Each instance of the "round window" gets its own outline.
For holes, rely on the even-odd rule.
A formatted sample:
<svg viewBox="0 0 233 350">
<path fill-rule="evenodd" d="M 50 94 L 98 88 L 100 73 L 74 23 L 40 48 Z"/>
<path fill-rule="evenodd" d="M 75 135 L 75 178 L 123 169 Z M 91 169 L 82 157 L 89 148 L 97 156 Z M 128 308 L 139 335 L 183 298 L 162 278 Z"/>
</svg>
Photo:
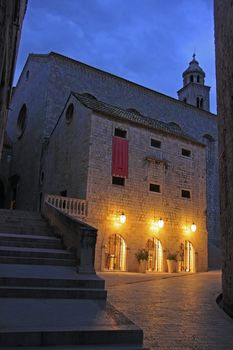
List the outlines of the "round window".
<svg viewBox="0 0 233 350">
<path fill-rule="evenodd" d="M 26 127 L 27 113 L 27 108 L 25 104 L 21 107 L 21 109 L 18 116 L 17 123 L 17 134 L 18 138 L 21 138 L 24 132 Z"/>
<path fill-rule="evenodd" d="M 66 122 L 69 123 L 72 121 L 74 112 L 74 106 L 71 102 L 71 104 L 69 104 L 68 109 L 67 107 L 65 118 L 66 116 Z"/>
</svg>

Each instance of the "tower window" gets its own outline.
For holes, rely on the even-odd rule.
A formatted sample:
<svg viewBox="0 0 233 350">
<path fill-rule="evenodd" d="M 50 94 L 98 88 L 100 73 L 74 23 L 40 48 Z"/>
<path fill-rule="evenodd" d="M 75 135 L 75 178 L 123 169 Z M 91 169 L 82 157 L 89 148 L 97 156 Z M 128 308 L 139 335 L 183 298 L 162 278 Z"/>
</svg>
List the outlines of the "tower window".
<svg viewBox="0 0 233 350">
<path fill-rule="evenodd" d="M 193 75 L 191 75 L 190 78 L 190 82 L 193 82 Z"/>
<path fill-rule="evenodd" d="M 196 102 L 196 107 L 199 108 L 200 106 L 200 102 L 199 97 L 197 97 Z"/>
<path fill-rule="evenodd" d="M 198 74 L 197 79 L 197 83 L 201 82 L 200 81 L 200 76 Z"/>
<path fill-rule="evenodd" d="M 200 101 L 200 107 L 202 110 L 203 106 L 203 98 L 201 98 Z"/>
<path fill-rule="evenodd" d="M 190 199 L 191 197 L 190 191 L 186 190 L 182 190 L 181 193 L 182 198 L 186 198 Z"/>
<path fill-rule="evenodd" d="M 128 131 L 117 128 L 115 128 L 115 132 L 114 135 L 122 138 L 126 138 L 127 134 L 127 132 Z"/>
<path fill-rule="evenodd" d="M 151 139 L 151 146 L 157 148 L 161 148 L 161 141 L 155 139 Z"/>
</svg>

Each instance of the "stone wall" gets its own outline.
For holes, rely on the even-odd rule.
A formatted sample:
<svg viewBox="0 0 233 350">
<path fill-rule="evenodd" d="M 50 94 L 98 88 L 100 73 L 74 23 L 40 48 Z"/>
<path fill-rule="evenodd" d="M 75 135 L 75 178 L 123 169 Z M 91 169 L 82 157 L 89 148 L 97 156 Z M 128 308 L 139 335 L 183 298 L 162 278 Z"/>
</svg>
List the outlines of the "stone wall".
<svg viewBox="0 0 233 350">
<path fill-rule="evenodd" d="M 233 120 L 232 116 L 233 106 L 233 38 L 232 31 L 233 27 L 232 23 L 233 13 L 233 2 L 229 0 L 223 1 L 219 0 L 215 0 L 215 31 L 216 53 L 217 92 L 217 104 L 219 119 L 219 148 L 220 170 L 220 185 L 221 229 L 223 263 L 222 267 L 223 275 L 222 279 L 223 295 L 223 305 L 226 311 L 233 315 L 233 230 L 233 212 L 232 208 L 233 188 L 233 161 L 232 157 L 233 147 L 233 140 L 232 136 L 233 128 Z"/>
<path fill-rule="evenodd" d="M 96 270 L 104 270 L 104 254 L 109 235 L 116 234 L 123 238 L 127 247 L 126 269 L 130 271 L 137 271 L 138 266 L 135 257 L 136 250 L 145 248 L 148 239 L 156 238 L 161 241 L 164 253 L 163 270 L 166 271 L 166 256 L 169 251 L 173 253 L 179 251 L 181 243 L 188 239 L 193 245 L 197 256 L 196 271 L 207 271 L 207 265 L 206 197 L 205 192 L 206 187 L 205 158 L 205 148 L 201 146 L 187 142 L 183 140 L 138 126 L 135 126 L 93 114 L 90 144 L 90 155 L 88 177 L 88 223 L 98 228 L 98 234 L 96 254 Z M 127 130 L 127 137 L 129 144 L 129 175 L 125 182 L 125 186 L 112 185 L 111 165 L 112 161 L 112 139 L 115 127 Z M 166 224 L 160 229 L 151 227 L 154 219 L 162 218 Z M 149 192 L 149 183 L 155 183 L 161 185 L 161 193 Z M 151 137 L 161 141 L 161 149 L 157 150 L 149 145 Z M 120 224 L 116 219 L 123 210 L 127 218 L 126 224 Z M 181 198 L 181 189 L 191 190 L 191 199 Z M 191 159 L 181 155 L 181 148 L 189 149 L 191 153 Z M 166 162 L 156 163 L 148 161 L 146 157 L 160 159 Z M 197 225 L 197 230 L 194 234 L 189 228 L 194 221 Z"/>
</svg>

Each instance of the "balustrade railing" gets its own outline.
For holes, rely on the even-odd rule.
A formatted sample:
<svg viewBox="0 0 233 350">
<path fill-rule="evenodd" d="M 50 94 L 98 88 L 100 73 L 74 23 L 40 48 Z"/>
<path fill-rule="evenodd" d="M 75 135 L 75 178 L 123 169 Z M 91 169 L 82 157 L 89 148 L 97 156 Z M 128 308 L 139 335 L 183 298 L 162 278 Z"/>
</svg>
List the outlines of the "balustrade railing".
<svg viewBox="0 0 233 350">
<path fill-rule="evenodd" d="M 46 194 L 45 199 L 45 201 L 54 207 L 72 216 L 76 217 L 83 218 L 87 216 L 87 201 L 85 200 L 80 199 L 76 198 L 66 197 L 55 195 Z"/>
</svg>

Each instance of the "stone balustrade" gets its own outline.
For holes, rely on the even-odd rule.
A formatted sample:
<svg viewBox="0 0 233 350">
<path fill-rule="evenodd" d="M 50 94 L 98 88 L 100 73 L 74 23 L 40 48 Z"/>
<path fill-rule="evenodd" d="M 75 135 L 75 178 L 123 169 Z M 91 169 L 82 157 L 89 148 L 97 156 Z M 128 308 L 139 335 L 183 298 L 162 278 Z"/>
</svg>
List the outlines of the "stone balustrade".
<svg viewBox="0 0 233 350">
<path fill-rule="evenodd" d="M 83 218 L 87 216 L 87 201 L 81 199 L 68 197 L 60 196 L 56 195 L 46 194 L 45 199 L 45 201 L 54 207 L 69 215 L 80 218 Z"/>
<path fill-rule="evenodd" d="M 95 273 L 94 265 L 95 257 L 95 250 L 97 234 L 97 229 L 87 224 L 79 219 L 77 215 L 84 215 L 86 212 L 86 201 L 77 199 L 69 198 L 51 195 L 46 195 L 42 209 L 42 214 L 47 220 L 54 230 L 62 239 L 64 246 L 70 251 L 75 252 L 77 273 L 91 274 Z"/>
</svg>

